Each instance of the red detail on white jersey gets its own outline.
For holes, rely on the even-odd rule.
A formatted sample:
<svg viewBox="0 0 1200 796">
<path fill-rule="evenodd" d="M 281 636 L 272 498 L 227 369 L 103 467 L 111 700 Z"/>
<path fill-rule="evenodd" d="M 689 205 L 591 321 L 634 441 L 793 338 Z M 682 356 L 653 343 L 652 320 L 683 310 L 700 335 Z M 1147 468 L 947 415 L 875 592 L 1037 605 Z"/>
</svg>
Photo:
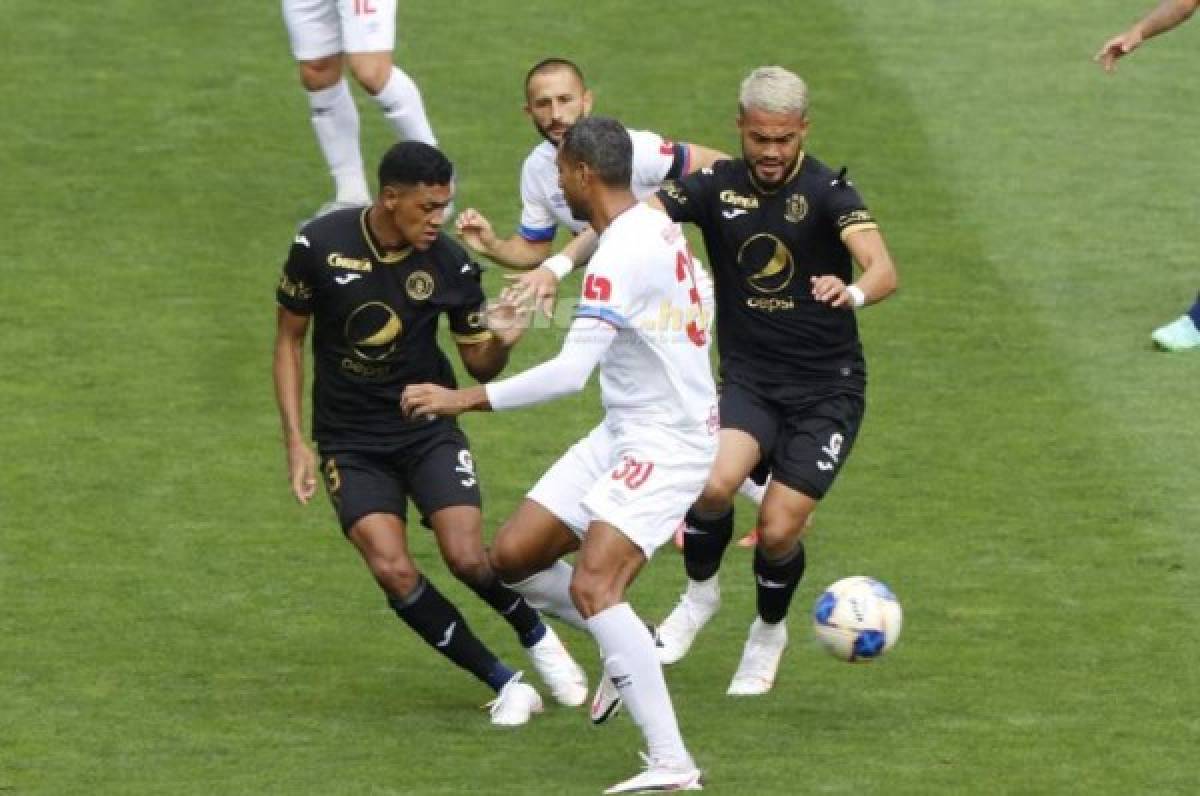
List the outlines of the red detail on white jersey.
<svg viewBox="0 0 1200 796">
<path fill-rule="evenodd" d="M 661 145 L 659 151 L 661 155 L 668 156 L 674 155 L 675 145 L 672 141 L 663 138 L 663 142 Z"/>
<path fill-rule="evenodd" d="M 604 277 L 598 276 L 594 274 L 588 274 L 585 280 L 584 287 L 584 298 L 597 301 L 606 301 L 611 297 L 612 287 L 610 280 Z"/>
<path fill-rule="evenodd" d="M 377 13 L 377 8 L 372 4 L 372 0 L 354 0 L 354 14 L 357 16 L 363 16 Z"/>
<path fill-rule="evenodd" d="M 693 318 L 687 325 L 686 329 L 689 340 L 695 345 L 702 347 L 707 343 L 706 330 L 700 326 L 700 319 L 704 313 L 695 277 L 693 260 L 689 247 L 677 251 L 676 264 L 676 277 L 679 282 L 684 282 L 686 277 L 691 283 L 688 293 L 693 311 Z"/>
</svg>

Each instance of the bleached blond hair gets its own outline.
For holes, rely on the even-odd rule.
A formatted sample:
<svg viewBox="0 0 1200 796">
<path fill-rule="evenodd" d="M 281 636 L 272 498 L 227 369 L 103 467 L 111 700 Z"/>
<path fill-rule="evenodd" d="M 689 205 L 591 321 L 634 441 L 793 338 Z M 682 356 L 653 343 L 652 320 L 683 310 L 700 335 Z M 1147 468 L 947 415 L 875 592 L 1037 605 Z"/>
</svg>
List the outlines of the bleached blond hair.
<svg viewBox="0 0 1200 796">
<path fill-rule="evenodd" d="M 765 66 L 754 69 L 743 81 L 739 93 L 739 109 L 742 113 L 751 108 L 774 113 L 795 113 L 805 118 L 808 108 L 808 89 L 806 83 L 796 74 L 780 66 Z"/>
</svg>

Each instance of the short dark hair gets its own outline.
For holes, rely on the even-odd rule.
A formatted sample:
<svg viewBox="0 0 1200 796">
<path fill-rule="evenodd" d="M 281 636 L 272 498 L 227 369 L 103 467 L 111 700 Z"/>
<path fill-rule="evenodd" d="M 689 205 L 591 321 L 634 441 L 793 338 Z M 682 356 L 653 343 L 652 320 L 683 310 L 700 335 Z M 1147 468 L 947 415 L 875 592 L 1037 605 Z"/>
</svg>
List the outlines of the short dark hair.
<svg viewBox="0 0 1200 796">
<path fill-rule="evenodd" d="M 617 120 L 608 117 L 590 116 L 581 119 L 567 131 L 560 145 L 563 156 L 570 161 L 587 164 L 599 177 L 604 184 L 612 188 L 630 187 L 632 171 L 632 142 L 628 132 Z"/>
<path fill-rule="evenodd" d="M 378 171 L 379 184 L 381 189 L 386 186 L 414 186 L 421 183 L 429 185 L 448 185 L 453 179 L 453 165 L 440 150 L 426 143 L 414 140 L 398 142 L 387 150 L 380 163 Z"/>
<path fill-rule="evenodd" d="M 525 94 L 528 98 L 530 83 L 535 76 L 558 70 L 564 70 L 573 73 L 582 85 L 586 86 L 584 76 L 579 66 L 570 60 L 559 57 L 548 57 L 538 62 L 527 72 L 524 83 Z"/>
</svg>

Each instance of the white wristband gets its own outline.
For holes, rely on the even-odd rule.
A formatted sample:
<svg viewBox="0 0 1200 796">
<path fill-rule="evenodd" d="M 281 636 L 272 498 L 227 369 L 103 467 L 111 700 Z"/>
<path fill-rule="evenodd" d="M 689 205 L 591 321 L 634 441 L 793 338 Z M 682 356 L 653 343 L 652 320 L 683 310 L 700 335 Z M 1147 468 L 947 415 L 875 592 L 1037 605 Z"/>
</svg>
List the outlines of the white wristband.
<svg viewBox="0 0 1200 796">
<path fill-rule="evenodd" d="M 566 255 L 560 253 L 544 260 L 540 266 L 551 271 L 560 282 L 574 269 L 575 265 L 571 258 Z"/>
<path fill-rule="evenodd" d="M 854 283 L 846 287 L 845 292 L 849 295 L 852 307 L 856 309 L 861 307 L 865 304 L 866 300 L 865 294 L 861 288 Z"/>
</svg>

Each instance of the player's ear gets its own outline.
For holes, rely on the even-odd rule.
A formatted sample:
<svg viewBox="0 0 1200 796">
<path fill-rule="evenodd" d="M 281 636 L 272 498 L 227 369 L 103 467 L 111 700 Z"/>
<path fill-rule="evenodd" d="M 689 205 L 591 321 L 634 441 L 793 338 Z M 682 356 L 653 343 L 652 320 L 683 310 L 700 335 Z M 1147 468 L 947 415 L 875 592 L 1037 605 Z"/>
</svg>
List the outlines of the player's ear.
<svg viewBox="0 0 1200 796">
<path fill-rule="evenodd" d="M 593 104 L 593 95 L 590 89 L 585 89 L 583 92 L 581 99 L 582 99 L 583 116 L 590 115 Z"/>
</svg>

